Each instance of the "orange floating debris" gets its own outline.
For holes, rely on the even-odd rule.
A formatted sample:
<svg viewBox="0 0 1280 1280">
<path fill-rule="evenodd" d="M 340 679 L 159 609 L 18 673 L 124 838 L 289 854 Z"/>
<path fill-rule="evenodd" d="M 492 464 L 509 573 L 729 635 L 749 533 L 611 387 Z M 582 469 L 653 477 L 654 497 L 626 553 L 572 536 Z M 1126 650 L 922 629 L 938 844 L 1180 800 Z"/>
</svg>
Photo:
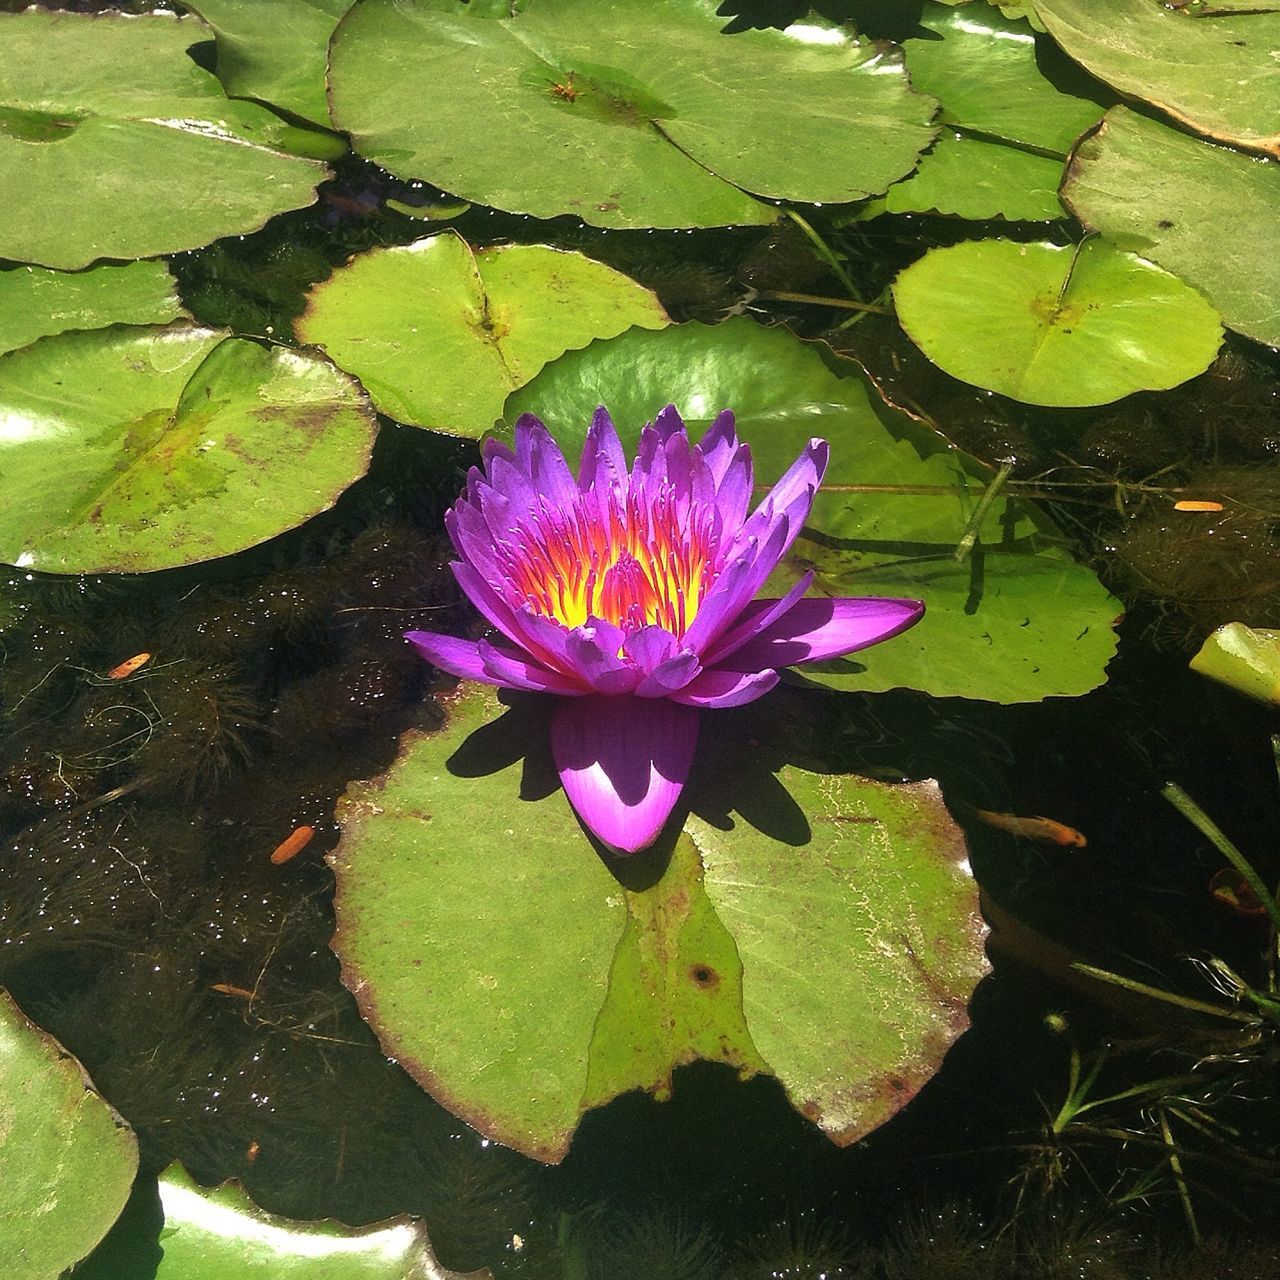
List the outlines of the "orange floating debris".
<svg viewBox="0 0 1280 1280">
<path fill-rule="evenodd" d="M 151 653 L 144 652 L 135 655 L 119 664 L 107 673 L 107 677 L 112 680 L 122 680 L 132 675 L 148 662 L 152 657 Z"/>
<path fill-rule="evenodd" d="M 1174 510 L 1184 512 L 1222 512 L 1224 508 L 1222 503 L 1208 500 L 1179 500 L 1174 505 Z"/>
<path fill-rule="evenodd" d="M 245 1159 L 248 1164 L 252 1165 L 256 1160 L 260 1151 L 260 1145 L 256 1139 L 251 1141 L 246 1151 Z"/>
<path fill-rule="evenodd" d="M 297 855 L 311 840 L 315 834 L 314 827 L 304 825 L 298 827 L 283 841 L 277 846 L 270 856 L 270 861 L 274 864 L 279 865 L 287 862 Z"/>
<path fill-rule="evenodd" d="M 210 989 L 221 994 L 225 994 L 248 1000 L 253 999 L 253 992 L 245 988 L 233 984 L 225 983 L 213 983 Z"/>
<path fill-rule="evenodd" d="M 1069 847 L 1083 848 L 1087 846 L 1087 838 L 1081 831 L 1056 821 L 1039 816 L 1025 817 L 976 809 L 974 814 L 985 823 L 995 828 L 1023 838 Z"/>
<path fill-rule="evenodd" d="M 1243 916 L 1261 916 L 1267 914 L 1266 906 L 1259 899 L 1253 889 L 1238 871 L 1230 867 L 1220 869 L 1211 877 L 1208 888 L 1212 897 Z"/>
</svg>

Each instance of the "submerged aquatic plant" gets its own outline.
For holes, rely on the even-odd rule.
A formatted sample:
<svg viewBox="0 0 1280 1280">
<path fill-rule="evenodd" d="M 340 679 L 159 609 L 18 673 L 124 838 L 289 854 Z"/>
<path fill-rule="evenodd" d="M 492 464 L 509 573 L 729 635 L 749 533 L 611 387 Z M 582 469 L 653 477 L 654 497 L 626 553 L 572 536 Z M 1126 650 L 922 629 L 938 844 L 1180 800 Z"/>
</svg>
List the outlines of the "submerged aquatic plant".
<svg viewBox="0 0 1280 1280">
<path fill-rule="evenodd" d="M 445 519 L 460 560 L 452 565 L 460 585 L 500 635 L 473 641 L 431 632 L 406 633 L 425 658 L 451 674 L 503 687 L 560 695 L 552 721 L 552 752 L 567 796 L 587 828 L 616 851 L 635 852 L 653 843 L 680 795 L 693 760 L 701 711 L 750 703 L 775 687 L 780 667 L 846 654 L 896 635 L 917 621 L 925 608 L 919 601 L 879 598 L 805 599 L 810 573 L 779 600 L 754 597 L 802 529 L 826 466 L 829 446 L 814 438 L 750 516 L 753 472 L 749 447 L 737 440 L 732 412 L 722 412 L 695 446 L 674 406 L 668 406 L 643 430 L 630 472 L 614 424 L 602 406 L 587 433 L 576 481 L 544 423 L 528 414 L 516 422 L 514 451 L 491 439 L 484 448 L 485 472 L 473 468 L 464 494 Z"/>
</svg>

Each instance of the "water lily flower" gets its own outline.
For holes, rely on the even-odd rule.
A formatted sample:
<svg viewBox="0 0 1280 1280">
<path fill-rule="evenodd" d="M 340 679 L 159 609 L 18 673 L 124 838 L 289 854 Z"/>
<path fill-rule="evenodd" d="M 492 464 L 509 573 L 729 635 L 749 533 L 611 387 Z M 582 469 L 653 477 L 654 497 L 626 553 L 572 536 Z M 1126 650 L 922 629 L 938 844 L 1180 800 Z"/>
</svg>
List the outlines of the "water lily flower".
<svg viewBox="0 0 1280 1280">
<path fill-rule="evenodd" d="M 914 624 L 925 609 L 919 601 L 884 598 L 804 598 L 813 574 L 807 574 L 781 599 L 754 599 L 805 523 L 828 460 L 828 444 L 814 438 L 752 513 L 753 470 L 749 446 L 738 441 L 732 412 L 721 412 L 696 446 L 673 405 L 642 430 L 630 471 L 615 426 L 602 406 L 588 430 L 576 479 L 544 423 L 527 413 L 515 425 L 515 451 L 492 439 L 484 445 L 484 471 L 473 467 L 464 493 L 445 520 L 460 559 L 451 565 L 462 589 L 495 630 L 479 641 L 419 630 L 406 635 L 426 659 L 448 673 L 502 687 L 556 695 L 550 745 L 566 795 L 585 826 L 614 851 L 636 852 L 655 841 L 682 791 L 692 765 L 702 711 L 750 703 L 776 686 L 779 667 L 846 654 L 894 636 Z"/>
</svg>

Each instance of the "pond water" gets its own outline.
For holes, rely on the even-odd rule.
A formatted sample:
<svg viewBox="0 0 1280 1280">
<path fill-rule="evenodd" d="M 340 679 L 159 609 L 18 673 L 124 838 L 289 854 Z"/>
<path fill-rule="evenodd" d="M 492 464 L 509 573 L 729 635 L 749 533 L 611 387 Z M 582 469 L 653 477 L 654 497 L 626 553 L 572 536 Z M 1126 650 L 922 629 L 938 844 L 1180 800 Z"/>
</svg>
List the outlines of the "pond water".
<svg viewBox="0 0 1280 1280">
<path fill-rule="evenodd" d="M 674 320 L 712 323 L 737 313 L 823 341 L 861 364 L 886 397 L 1004 472 L 1007 492 L 1045 503 L 1075 552 L 1124 603 L 1117 655 L 1093 693 L 1010 705 L 914 692 L 846 693 L 800 684 L 780 693 L 822 736 L 828 767 L 885 780 L 934 778 L 964 834 L 989 925 L 992 968 L 973 993 L 968 1029 L 924 1088 L 889 1122 L 843 1150 L 794 1110 L 777 1080 L 702 1062 L 679 1068 L 666 1102 L 634 1091 L 585 1116 L 562 1163 L 547 1166 L 483 1138 L 437 1103 L 383 1051 L 342 983 L 332 949 L 335 807 L 350 783 L 386 772 L 406 731 L 438 728 L 449 687 L 402 640 L 409 629 L 467 632 L 476 616 L 453 582 L 443 521 L 480 446 L 382 419 L 369 471 L 320 516 L 253 549 L 202 564 L 137 575 L 5 572 L 0 679 L 0 984 L 74 1055 L 138 1135 L 144 1176 L 179 1160 L 203 1184 L 238 1178 L 259 1206 L 289 1218 L 363 1224 L 406 1213 L 424 1220 L 442 1265 L 507 1277 L 697 1280 L 772 1278 L 1280 1277 L 1280 1106 L 1274 1021 L 1227 1021 L 1198 1006 L 1242 1007 L 1234 976 L 1274 996 L 1275 948 L 1267 917 L 1236 910 L 1209 891 L 1224 857 L 1160 792 L 1180 784 L 1273 885 L 1278 811 L 1275 713 L 1187 669 L 1206 633 L 1227 621 L 1280 627 L 1280 367 L 1272 350 L 1233 334 L 1206 372 L 1171 391 L 1139 393 L 1096 408 L 1038 408 L 956 381 L 927 360 L 883 307 L 850 308 L 810 231 L 835 248 L 863 299 L 876 299 L 921 251 L 981 236 L 982 224 L 907 214 L 845 224 L 807 206 L 804 218 L 771 226 L 684 232 L 612 231 L 473 209 L 448 223 L 469 243 L 547 243 L 604 261 L 654 291 Z M 198 321 L 262 337 L 287 335 L 309 287 L 352 254 L 423 233 L 382 203 L 428 192 L 348 156 L 314 207 L 171 259 L 182 301 Z M 154 1240 L 127 1227 L 158 1216 L 155 1184 L 142 1179 L 121 1225 L 78 1275 L 105 1280 L 155 1275 Z M 1044 225 L 997 223 L 984 230 L 1016 240 L 1043 240 Z M 1221 500 L 1225 512 L 1175 513 L 1176 496 Z M 1060 826 L 1011 828 L 998 815 L 1042 815 Z M 1076 961 L 1123 977 L 1128 986 L 1088 977 Z"/>
</svg>

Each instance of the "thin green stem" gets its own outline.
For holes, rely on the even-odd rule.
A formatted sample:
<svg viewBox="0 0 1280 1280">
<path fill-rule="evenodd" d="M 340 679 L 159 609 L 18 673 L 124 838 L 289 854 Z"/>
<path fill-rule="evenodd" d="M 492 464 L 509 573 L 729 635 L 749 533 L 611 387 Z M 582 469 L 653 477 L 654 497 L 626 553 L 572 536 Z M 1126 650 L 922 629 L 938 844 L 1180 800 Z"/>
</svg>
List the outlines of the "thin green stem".
<svg viewBox="0 0 1280 1280">
<path fill-rule="evenodd" d="M 1136 980 L 1080 962 L 1074 962 L 1071 967 L 1077 971 L 1159 1001 L 1176 1005 L 1190 1011 L 1255 1026 L 1258 1020 L 1255 1016 L 1240 1011 L 1178 995 Z"/>
<path fill-rule="evenodd" d="M 1168 1152 L 1169 1165 L 1178 1189 L 1179 1197 L 1193 1242 L 1198 1246 L 1202 1243 L 1202 1239 L 1191 1198 L 1180 1155 L 1173 1139 L 1165 1110 L 1161 1107 L 1157 1109 L 1162 1137 Z"/>
<path fill-rule="evenodd" d="M 831 269 L 853 300 L 858 300 L 858 290 L 840 260 L 807 220 L 793 209 L 784 207 L 783 211 L 802 231 L 813 245 L 819 256 Z"/>
<path fill-rule="evenodd" d="M 1243 878 L 1266 909 L 1276 929 L 1280 933 L 1280 904 L 1245 857 L 1199 805 L 1176 783 L 1170 782 L 1163 787 L 1161 794 L 1211 842 Z"/>
<path fill-rule="evenodd" d="M 962 535 L 953 553 L 954 560 L 959 564 L 963 564 L 973 550 L 986 517 L 1001 492 L 1013 469 L 1013 463 L 1006 461 L 1001 466 L 984 491 L 973 511 Z"/>
<path fill-rule="evenodd" d="M 760 291 L 754 296 L 766 300 L 789 301 L 846 309 L 883 315 L 894 314 L 890 308 L 843 298 L 787 291 Z"/>
</svg>

